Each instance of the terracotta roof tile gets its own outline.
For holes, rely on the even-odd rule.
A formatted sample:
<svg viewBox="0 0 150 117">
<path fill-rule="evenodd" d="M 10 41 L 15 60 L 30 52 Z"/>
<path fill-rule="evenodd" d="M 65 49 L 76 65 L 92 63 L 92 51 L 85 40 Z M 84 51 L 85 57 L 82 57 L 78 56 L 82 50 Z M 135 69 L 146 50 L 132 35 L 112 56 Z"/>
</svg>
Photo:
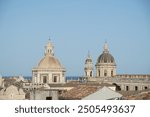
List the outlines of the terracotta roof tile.
<svg viewBox="0 0 150 117">
<path fill-rule="evenodd" d="M 125 99 L 130 100 L 149 100 L 150 98 L 150 92 L 143 92 L 145 93 L 141 93 L 134 95 L 132 95 L 125 97 Z"/>
<path fill-rule="evenodd" d="M 79 85 L 70 90 L 60 95 L 60 99 L 67 99 L 65 100 L 69 99 L 68 100 L 78 99 L 82 99 L 84 97 L 88 96 L 90 94 L 95 92 L 99 87 L 97 86 L 93 86 L 83 85 Z"/>
</svg>

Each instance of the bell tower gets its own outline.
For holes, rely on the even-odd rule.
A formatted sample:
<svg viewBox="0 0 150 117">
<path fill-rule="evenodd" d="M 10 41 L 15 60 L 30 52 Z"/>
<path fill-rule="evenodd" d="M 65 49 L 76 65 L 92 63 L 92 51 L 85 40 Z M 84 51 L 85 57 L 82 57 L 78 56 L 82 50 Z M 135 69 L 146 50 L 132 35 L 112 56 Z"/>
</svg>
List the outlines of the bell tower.
<svg viewBox="0 0 150 117">
<path fill-rule="evenodd" d="M 88 51 L 88 55 L 85 61 L 85 68 L 84 69 L 85 73 L 85 77 L 93 77 L 93 66 L 92 59 L 89 52 Z"/>
</svg>

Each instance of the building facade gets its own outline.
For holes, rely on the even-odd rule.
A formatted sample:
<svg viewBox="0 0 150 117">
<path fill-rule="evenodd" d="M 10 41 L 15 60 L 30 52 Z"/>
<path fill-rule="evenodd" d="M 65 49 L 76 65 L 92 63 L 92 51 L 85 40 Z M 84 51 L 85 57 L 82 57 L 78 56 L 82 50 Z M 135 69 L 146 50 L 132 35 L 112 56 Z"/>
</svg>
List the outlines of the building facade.
<svg viewBox="0 0 150 117">
<path fill-rule="evenodd" d="M 61 64 L 58 59 L 54 56 L 54 47 L 50 41 L 50 39 L 45 47 L 45 54 L 44 56 L 39 63 L 38 66 L 32 69 L 32 83 L 38 84 L 43 83 L 49 83 L 47 84 L 56 83 L 54 84 L 62 83 L 66 83 L 66 79 L 65 74 L 66 70 L 65 69 Z"/>
<path fill-rule="evenodd" d="M 108 45 L 106 41 L 103 48 L 103 53 L 98 57 L 97 62 L 95 66 L 96 66 L 96 77 L 112 77 L 116 75 L 116 65 L 114 57 L 109 53 Z"/>
</svg>

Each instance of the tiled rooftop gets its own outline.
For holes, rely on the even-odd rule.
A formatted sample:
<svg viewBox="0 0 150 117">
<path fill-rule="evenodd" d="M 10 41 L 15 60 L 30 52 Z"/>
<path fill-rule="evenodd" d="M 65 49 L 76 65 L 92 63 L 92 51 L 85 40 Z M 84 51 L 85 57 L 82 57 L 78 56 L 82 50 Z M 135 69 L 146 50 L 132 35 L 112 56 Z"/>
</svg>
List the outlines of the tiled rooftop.
<svg viewBox="0 0 150 117">
<path fill-rule="evenodd" d="M 75 100 L 79 99 L 83 99 L 81 98 L 88 96 L 90 94 L 95 93 L 93 92 L 98 91 L 96 90 L 101 87 L 96 86 L 81 85 L 80 85 L 77 86 L 70 90 L 60 95 L 60 99 L 69 100 L 77 99 Z"/>
<path fill-rule="evenodd" d="M 127 95 L 129 96 L 124 97 L 124 99 L 129 100 L 150 100 L 150 91 L 144 91 L 146 92 L 142 92 L 137 94 L 131 95 Z"/>
</svg>

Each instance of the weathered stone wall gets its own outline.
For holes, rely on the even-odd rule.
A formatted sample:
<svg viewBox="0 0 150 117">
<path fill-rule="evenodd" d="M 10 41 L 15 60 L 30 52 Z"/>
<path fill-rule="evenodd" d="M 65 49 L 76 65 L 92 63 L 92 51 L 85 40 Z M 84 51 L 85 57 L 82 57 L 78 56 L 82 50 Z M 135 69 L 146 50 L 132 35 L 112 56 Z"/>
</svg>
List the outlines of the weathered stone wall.
<svg viewBox="0 0 150 117">
<path fill-rule="evenodd" d="M 4 87 L 4 79 L 2 78 L 0 78 L 0 87 Z"/>
<path fill-rule="evenodd" d="M 144 78 L 142 77 L 143 75 L 141 75 L 134 77 L 132 76 L 130 79 L 128 75 L 124 77 L 123 76 L 125 75 L 122 75 L 122 77 L 104 77 L 100 78 L 98 77 L 94 78 L 94 77 L 87 80 L 91 81 L 95 81 L 105 83 L 115 84 L 119 86 L 120 86 L 121 90 L 128 91 L 139 91 L 143 90 L 150 89 L 150 80 L 149 75 L 145 75 L 144 74 Z"/>
<path fill-rule="evenodd" d="M 150 89 L 150 79 L 148 78 L 114 78 L 110 81 L 113 83 L 115 83 L 120 86 L 121 90 L 128 91 L 139 91 L 143 90 Z"/>
<path fill-rule="evenodd" d="M 33 90 L 32 92 L 31 90 L 30 96 L 30 100 L 46 100 L 46 97 L 52 97 L 52 100 L 58 100 L 58 91 L 56 90 Z"/>
<path fill-rule="evenodd" d="M 17 87 L 13 85 L 10 86 L 5 89 L 2 89 L 0 92 L 0 99 L 3 100 L 21 100 L 25 99 L 25 94 L 23 90 L 21 89 L 18 90 L 18 87 Z"/>
<path fill-rule="evenodd" d="M 25 99 L 25 95 L 18 95 L 10 94 L 8 95 L 0 95 L 0 100 L 24 100 Z"/>
</svg>

